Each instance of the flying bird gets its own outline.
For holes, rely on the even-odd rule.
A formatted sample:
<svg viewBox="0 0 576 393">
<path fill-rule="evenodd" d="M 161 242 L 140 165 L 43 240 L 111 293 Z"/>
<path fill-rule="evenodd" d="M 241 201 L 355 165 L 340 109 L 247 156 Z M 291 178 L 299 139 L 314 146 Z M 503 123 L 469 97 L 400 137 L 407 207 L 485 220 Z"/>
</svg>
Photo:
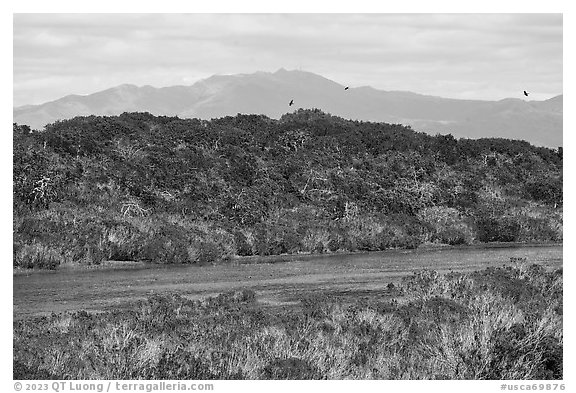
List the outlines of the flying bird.
<svg viewBox="0 0 576 393">
<path fill-rule="evenodd" d="M 292 106 L 294 102 L 293 101 L 292 99 L 289 104 L 289 106 Z"/>
<path fill-rule="evenodd" d="M 344 90 L 348 90 L 349 88 L 347 85 Z"/>
<path fill-rule="evenodd" d="M 528 93 L 524 90 L 524 92 L 523 92 L 525 96 L 528 96 L 530 94 Z"/>
</svg>

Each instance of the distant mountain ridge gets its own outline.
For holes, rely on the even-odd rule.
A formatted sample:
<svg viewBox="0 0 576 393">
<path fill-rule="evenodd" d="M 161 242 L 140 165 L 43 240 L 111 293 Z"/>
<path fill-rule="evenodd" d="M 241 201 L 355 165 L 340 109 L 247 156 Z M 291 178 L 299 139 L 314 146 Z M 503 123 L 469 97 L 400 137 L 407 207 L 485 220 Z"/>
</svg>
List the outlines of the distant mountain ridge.
<svg viewBox="0 0 576 393">
<path fill-rule="evenodd" d="M 496 137 L 525 140 L 535 145 L 553 147 L 562 146 L 563 118 L 563 95 L 557 96 L 545 101 L 525 101 L 514 97 L 496 101 L 466 100 L 444 98 L 400 91 L 384 91 L 365 86 L 344 90 L 344 85 L 309 72 L 280 70 L 273 73 L 259 71 L 252 74 L 215 75 L 189 86 L 175 86 L 159 88 L 147 86 L 122 85 L 84 96 L 70 95 L 57 100 L 38 105 L 27 105 L 13 109 L 14 122 L 40 129 L 56 120 L 89 115 L 116 115 L 126 112 L 149 112 L 155 115 L 163 115 L 207 119 L 242 113 L 263 114 L 272 118 L 277 118 L 298 108 L 318 108 L 326 112 L 346 118 L 368 121 L 379 121 L 409 125 L 415 130 L 433 134 L 440 133 L 469 138 Z M 295 106 L 287 106 L 292 98 Z"/>
</svg>

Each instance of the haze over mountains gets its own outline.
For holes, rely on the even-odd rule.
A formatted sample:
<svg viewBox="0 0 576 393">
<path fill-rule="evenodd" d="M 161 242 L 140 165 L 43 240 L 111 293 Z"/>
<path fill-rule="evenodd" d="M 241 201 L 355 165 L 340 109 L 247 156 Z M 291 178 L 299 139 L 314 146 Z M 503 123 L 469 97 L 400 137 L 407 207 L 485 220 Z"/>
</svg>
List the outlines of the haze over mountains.
<svg viewBox="0 0 576 393">
<path fill-rule="evenodd" d="M 498 101 L 462 100 L 423 95 L 409 92 L 376 90 L 370 87 L 360 87 L 344 90 L 345 86 L 313 73 L 280 69 L 275 73 L 262 72 L 224 76 L 216 75 L 189 86 L 176 86 L 160 88 L 145 86 L 123 85 L 85 96 L 71 95 L 39 105 L 27 105 L 13 109 L 14 122 L 28 125 L 35 129 L 41 129 L 48 123 L 81 115 L 116 115 L 126 112 L 149 112 L 155 115 L 174 115 L 184 118 L 194 118 L 210 119 L 240 113 L 265 115 L 275 119 L 298 108 L 318 108 L 326 112 L 346 118 L 368 121 L 379 121 L 409 125 L 415 130 L 433 134 L 440 133 L 469 138 L 496 137 L 525 140 L 535 145 L 553 147 L 562 146 L 563 119 L 563 95 L 557 96 L 545 101 L 527 101 L 517 98 L 509 98 Z M 509 93 L 520 98 L 522 91 Z M 293 98 L 294 106 L 287 106 Z"/>
</svg>

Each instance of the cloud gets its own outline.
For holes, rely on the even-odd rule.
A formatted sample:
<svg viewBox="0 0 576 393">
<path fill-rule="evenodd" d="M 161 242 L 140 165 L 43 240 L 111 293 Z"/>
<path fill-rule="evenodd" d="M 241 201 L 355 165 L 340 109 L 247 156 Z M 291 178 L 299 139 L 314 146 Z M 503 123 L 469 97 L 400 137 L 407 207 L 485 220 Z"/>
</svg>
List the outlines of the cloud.
<svg viewBox="0 0 576 393">
<path fill-rule="evenodd" d="M 497 99 L 507 97 L 525 86 L 536 86 L 541 90 L 534 93 L 535 98 L 562 93 L 562 15 L 556 14 L 15 14 L 14 19 L 14 105 L 43 102 L 71 93 L 86 94 L 122 83 L 149 84 L 156 86 L 193 83 L 196 79 L 214 74 L 249 73 L 259 70 L 273 71 L 279 68 L 302 68 L 350 85 L 366 85 L 389 90 L 405 90 L 450 97 Z"/>
</svg>

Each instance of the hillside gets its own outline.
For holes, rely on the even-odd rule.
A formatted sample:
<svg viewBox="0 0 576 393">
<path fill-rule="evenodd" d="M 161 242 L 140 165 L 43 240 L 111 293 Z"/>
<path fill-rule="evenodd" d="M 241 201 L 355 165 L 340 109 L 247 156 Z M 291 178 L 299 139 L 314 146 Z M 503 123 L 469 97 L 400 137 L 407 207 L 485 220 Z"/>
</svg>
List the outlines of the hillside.
<svg viewBox="0 0 576 393">
<path fill-rule="evenodd" d="M 277 119 L 290 110 L 287 103 L 294 98 L 295 108 L 316 108 L 345 118 L 361 120 L 404 124 L 433 135 L 438 133 L 470 138 L 501 137 L 511 139 L 525 140 L 536 145 L 555 148 L 562 145 L 562 132 L 563 96 L 558 96 L 545 101 L 526 101 L 519 99 L 507 99 L 496 101 L 460 100 L 421 95 L 416 93 L 378 90 L 368 87 L 353 87 L 345 91 L 343 85 L 312 73 L 280 69 L 276 73 L 259 72 L 248 74 L 213 76 L 189 86 L 176 86 L 160 88 L 145 86 L 123 85 L 85 96 L 72 95 L 44 104 L 14 108 L 14 122 L 28 125 L 35 129 L 40 129 L 56 120 L 91 115 L 118 115 L 124 112 L 149 112 L 155 115 L 162 115 L 206 119 L 243 114 L 261 114 Z"/>
<path fill-rule="evenodd" d="M 401 125 L 348 120 L 316 110 L 297 110 L 276 120 L 262 115 L 240 115 L 208 121 L 155 116 L 148 113 L 126 113 L 119 116 L 87 116 L 50 124 L 44 132 L 30 132 L 29 127 L 14 124 L 13 188 L 14 192 L 14 266 L 51 268 L 64 263 L 97 264 L 105 260 L 139 260 L 157 263 L 206 263 L 239 256 L 379 250 L 394 248 L 414 248 L 424 243 L 447 244 L 469 244 L 481 242 L 553 242 L 562 240 L 562 151 L 533 146 L 526 142 L 501 139 L 457 140 L 450 135 L 430 136 Z"/>
</svg>

